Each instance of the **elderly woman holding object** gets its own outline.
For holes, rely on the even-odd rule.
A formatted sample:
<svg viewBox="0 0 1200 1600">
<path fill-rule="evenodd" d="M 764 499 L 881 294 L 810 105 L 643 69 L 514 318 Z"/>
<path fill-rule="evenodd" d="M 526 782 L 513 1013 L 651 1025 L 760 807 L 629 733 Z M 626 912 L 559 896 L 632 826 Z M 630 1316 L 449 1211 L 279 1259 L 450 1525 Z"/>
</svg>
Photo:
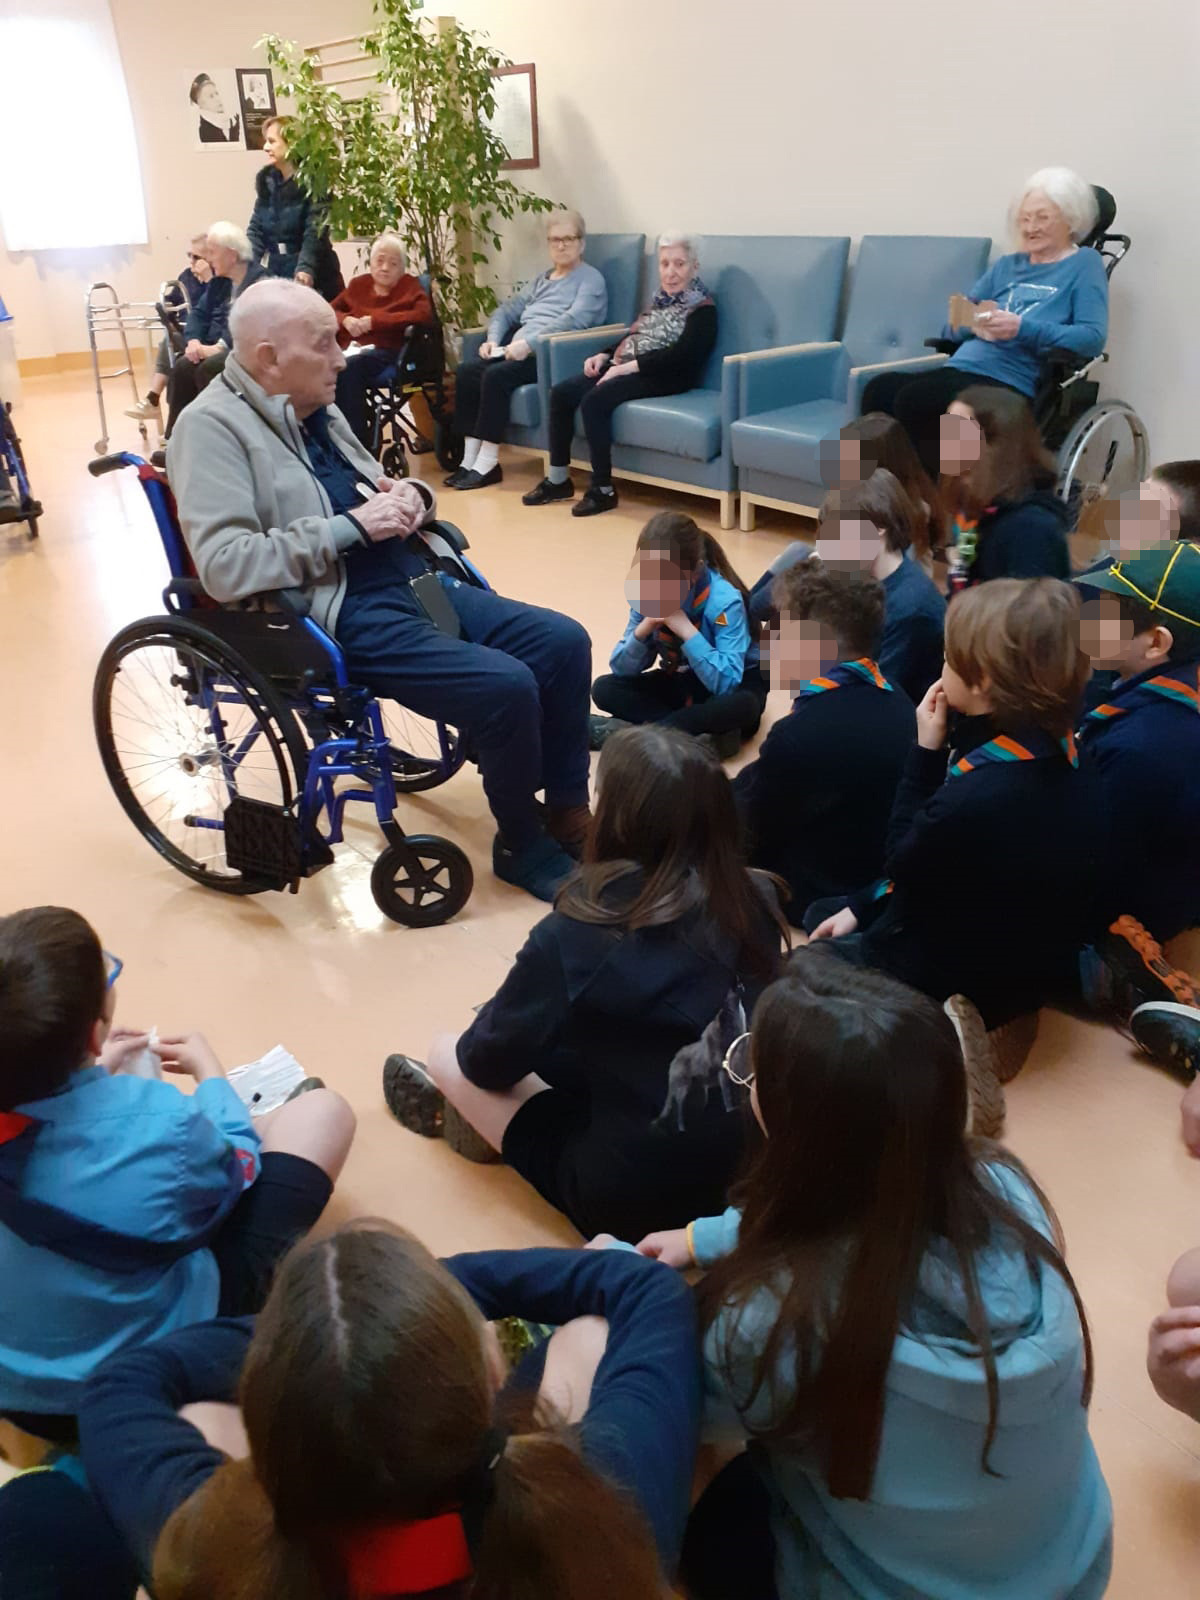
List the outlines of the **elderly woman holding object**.
<svg viewBox="0 0 1200 1600">
<path fill-rule="evenodd" d="M 939 418 L 963 389 L 982 384 L 1009 388 L 1031 400 L 1036 392 L 1045 356 L 1054 349 L 1066 349 L 1084 361 L 1102 353 L 1107 335 L 1108 285 L 1104 261 L 1096 250 L 1081 247 L 1096 225 L 1098 210 L 1093 187 L 1071 169 L 1050 166 L 1028 179 L 1013 209 L 1014 230 L 1021 248 L 996 260 L 974 284 L 945 335 L 961 342 L 948 363 L 914 378 L 900 371 L 881 374 L 865 386 L 863 411 L 883 411 L 897 417 L 907 429 L 928 472 L 936 478 L 939 465 Z"/>
<path fill-rule="evenodd" d="M 607 286 L 601 273 L 583 261 L 587 229 L 578 211 L 564 211 L 551 214 L 546 231 L 552 265 L 501 305 L 493 315 L 477 356 L 461 363 L 456 372 L 455 428 L 466 439 L 462 466 L 444 480 L 450 488 L 472 490 L 502 481 L 497 452 L 508 420 L 511 395 L 515 390 L 536 380 L 536 349 L 541 339 L 551 334 L 600 326 L 607 315 Z"/>
<path fill-rule="evenodd" d="M 337 404 L 359 440 L 370 449 L 367 393 L 393 364 L 406 343 L 409 328 L 433 329 L 436 320 L 431 300 L 416 277 L 408 273 L 405 246 L 398 234 L 387 230 L 374 241 L 369 255 L 369 270 L 352 278 L 348 286 L 331 301 L 338 320 L 338 343 L 344 350 L 352 343 L 360 348 L 347 355 L 346 366 L 337 379 Z"/>
<path fill-rule="evenodd" d="M 692 235 L 666 232 L 658 241 L 659 290 L 631 328 L 611 349 L 588 357 L 581 375 L 556 385 L 551 394 L 549 472 L 522 500 L 527 506 L 574 498 L 569 466 L 575 415 L 578 409 L 588 441 L 592 464 L 591 484 L 571 514 L 587 517 L 616 507 L 618 498 L 611 481 L 612 416 L 617 407 L 630 399 L 678 394 L 695 387 L 717 338 L 717 311 L 711 295 L 699 276 L 698 244 Z"/>
</svg>

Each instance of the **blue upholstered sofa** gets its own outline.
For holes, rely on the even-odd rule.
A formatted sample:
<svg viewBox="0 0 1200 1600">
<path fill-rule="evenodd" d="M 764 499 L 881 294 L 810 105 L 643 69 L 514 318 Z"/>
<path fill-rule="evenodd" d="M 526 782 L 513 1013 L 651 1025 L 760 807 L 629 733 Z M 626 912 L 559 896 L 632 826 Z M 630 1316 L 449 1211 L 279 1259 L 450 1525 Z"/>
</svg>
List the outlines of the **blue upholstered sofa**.
<svg viewBox="0 0 1200 1600">
<path fill-rule="evenodd" d="M 614 472 L 618 476 L 715 497 L 720 504 L 721 527 L 733 527 L 735 471 L 730 451 L 730 428 L 736 417 L 740 371 L 762 350 L 830 339 L 836 326 L 849 245 L 847 237 L 709 236 L 702 241 L 700 273 L 715 297 L 718 315 L 718 339 L 699 388 L 681 395 L 630 401 L 614 414 Z M 611 333 L 595 331 L 557 335 L 550 343 L 550 377 L 552 385 L 580 372 L 587 356 L 614 343 Z M 582 466 L 587 464 L 586 445 L 580 434 L 572 454 Z M 658 283 L 653 261 L 647 271 L 648 283 Z"/>
<path fill-rule="evenodd" d="M 588 234 L 584 259 L 603 274 L 608 288 L 608 315 L 603 329 L 587 330 L 602 333 L 601 348 L 612 342 L 637 314 L 645 259 L 645 234 Z M 551 384 L 548 346 L 560 335 L 554 335 L 538 349 L 537 381 L 517 389 L 512 396 L 509 425 L 505 438 L 507 444 L 542 451 L 548 450 L 549 391 Z M 462 359 L 475 357 L 487 331 L 483 327 L 463 333 Z"/>
<path fill-rule="evenodd" d="M 944 325 L 949 294 L 968 290 L 985 266 L 992 241 L 982 237 L 863 236 L 853 270 L 842 341 L 773 352 L 740 365 L 734 421 L 730 430 L 743 530 L 753 528 L 756 503 L 813 514 L 825 496 L 819 473 L 820 441 L 836 436 L 843 423 L 860 414 L 862 391 L 875 373 L 903 367 L 915 374 L 935 367 L 947 358 L 923 350 L 924 338 Z"/>
</svg>

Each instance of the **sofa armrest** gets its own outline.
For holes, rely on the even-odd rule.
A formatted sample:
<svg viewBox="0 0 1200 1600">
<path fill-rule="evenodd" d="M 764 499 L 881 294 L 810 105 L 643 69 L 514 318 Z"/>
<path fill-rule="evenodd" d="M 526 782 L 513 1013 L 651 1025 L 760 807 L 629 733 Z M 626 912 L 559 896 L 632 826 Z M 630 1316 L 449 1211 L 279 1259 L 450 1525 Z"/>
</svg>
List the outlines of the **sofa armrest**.
<svg viewBox="0 0 1200 1600">
<path fill-rule="evenodd" d="M 914 377 L 937 368 L 944 364 L 947 358 L 945 354 L 933 354 L 926 356 L 920 356 L 871 364 L 853 368 L 849 371 L 846 397 L 849 404 L 851 416 L 858 417 L 861 413 L 863 391 L 872 378 L 882 373 L 894 371 L 902 371 Z"/>
<path fill-rule="evenodd" d="M 486 337 L 486 326 L 464 330 L 462 334 L 461 353 L 461 360 L 465 361 L 476 357 L 480 348 Z"/>
<path fill-rule="evenodd" d="M 549 351 L 550 385 L 581 374 L 586 360 L 592 355 L 609 349 L 618 343 L 628 329 L 626 324 L 612 324 L 599 327 L 550 335 L 541 342 L 540 349 Z"/>
<path fill-rule="evenodd" d="M 733 370 L 737 385 L 737 416 L 741 418 L 798 403 L 837 396 L 843 391 L 848 364 L 845 348 L 839 341 L 797 345 L 742 353 L 725 357 L 725 368 Z"/>
</svg>

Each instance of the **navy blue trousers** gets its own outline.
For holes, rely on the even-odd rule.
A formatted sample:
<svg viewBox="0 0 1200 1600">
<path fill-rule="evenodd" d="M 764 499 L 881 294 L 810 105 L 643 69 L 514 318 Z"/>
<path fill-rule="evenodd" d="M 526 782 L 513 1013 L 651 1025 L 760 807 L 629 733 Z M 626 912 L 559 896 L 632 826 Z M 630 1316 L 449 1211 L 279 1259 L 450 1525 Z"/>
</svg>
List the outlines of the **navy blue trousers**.
<svg viewBox="0 0 1200 1600">
<path fill-rule="evenodd" d="M 510 600 L 443 575 L 441 580 L 463 629 L 457 640 L 434 627 L 405 583 L 348 590 L 335 629 L 352 677 L 422 716 L 448 723 L 467 734 L 480 767 L 485 793 L 504 843 L 520 851 L 543 832 L 535 793 L 543 789 L 548 806 L 567 807 L 585 803 L 588 797 L 588 724 L 591 666 L 591 641 L 580 624 L 554 611 Z"/>
<path fill-rule="evenodd" d="M 383 374 L 390 368 L 395 368 L 398 358 L 398 351 L 376 347 L 368 348 L 347 357 L 347 364 L 337 378 L 336 402 L 356 436 L 366 449 L 370 450 L 372 445 L 367 396 L 370 389 L 378 385 Z"/>
</svg>

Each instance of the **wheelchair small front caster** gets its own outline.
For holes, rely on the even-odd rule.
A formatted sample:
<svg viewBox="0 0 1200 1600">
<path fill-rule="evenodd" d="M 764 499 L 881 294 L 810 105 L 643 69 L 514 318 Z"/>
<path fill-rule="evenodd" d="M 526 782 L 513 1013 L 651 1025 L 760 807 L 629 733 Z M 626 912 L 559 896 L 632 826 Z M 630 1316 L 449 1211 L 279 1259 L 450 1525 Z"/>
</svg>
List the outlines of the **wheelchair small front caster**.
<svg viewBox="0 0 1200 1600">
<path fill-rule="evenodd" d="M 402 480 L 409 476 L 409 466 L 405 449 L 401 444 L 393 442 L 385 448 L 380 458 L 380 465 L 385 475 L 393 479 Z"/>
<path fill-rule="evenodd" d="M 468 857 L 460 848 L 443 838 L 431 835 L 407 835 L 402 844 L 389 844 L 377 858 L 371 873 L 371 890 L 377 906 L 391 920 L 410 927 L 432 927 L 448 921 L 467 903 L 473 887 L 473 873 Z"/>
</svg>

